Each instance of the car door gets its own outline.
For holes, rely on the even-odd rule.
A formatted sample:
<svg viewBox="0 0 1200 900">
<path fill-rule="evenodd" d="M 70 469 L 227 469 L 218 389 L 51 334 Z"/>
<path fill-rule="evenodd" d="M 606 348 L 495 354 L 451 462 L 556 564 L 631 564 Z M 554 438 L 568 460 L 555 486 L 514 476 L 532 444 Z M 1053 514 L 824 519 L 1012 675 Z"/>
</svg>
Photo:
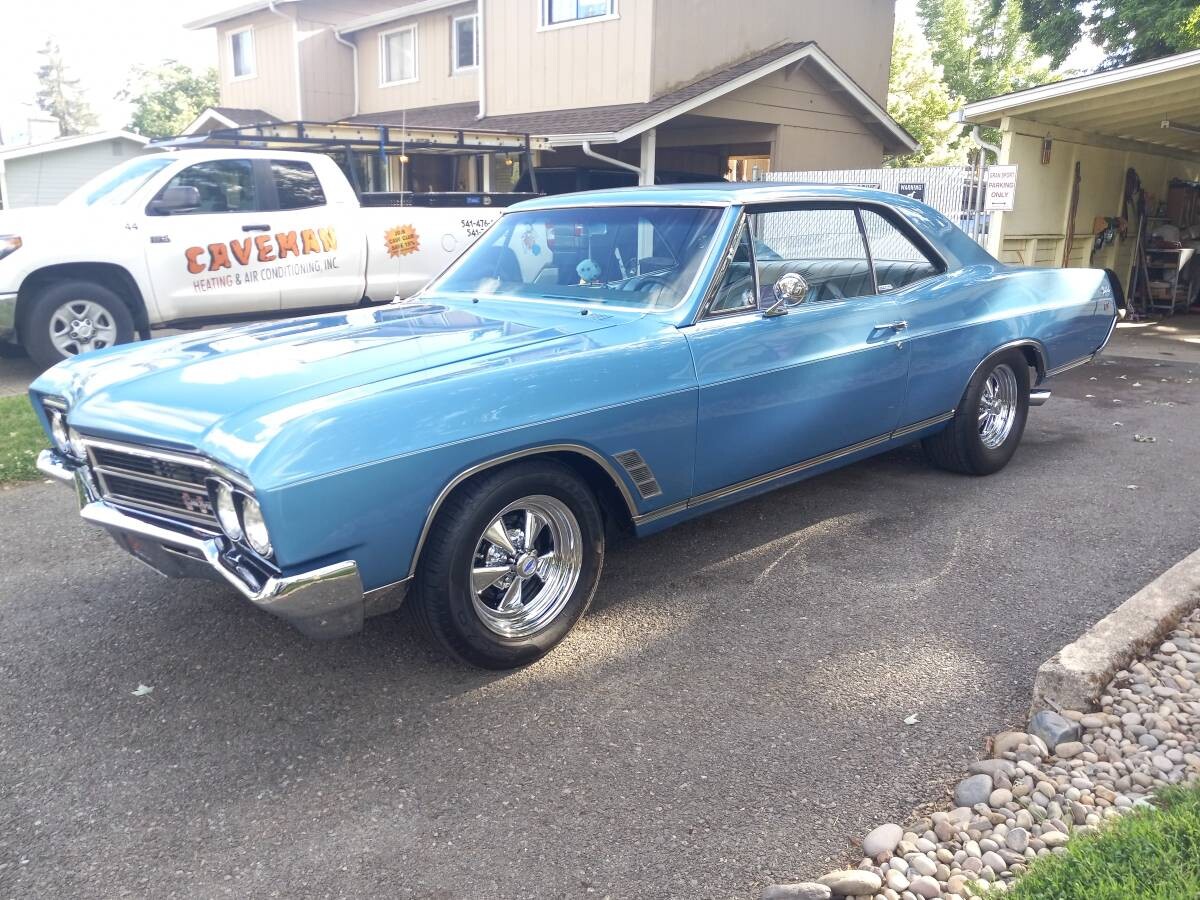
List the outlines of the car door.
<svg viewBox="0 0 1200 900">
<path fill-rule="evenodd" d="M 810 462 L 814 463 L 887 440 L 896 427 L 905 392 L 909 355 L 894 299 L 877 293 L 859 213 L 853 206 L 804 204 L 747 209 L 734 255 L 699 321 L 685 329 L 692 350 L 699 386 L 696 466 L 693 492 L 697 497 Z M 776 300 L 776 284 L 787 275 L 800 275 L 808 284 L 807 298 L 781 315 L 764 315 Z"/>
<path fill-rule="evenodd" d="M 310 162 L 288 158 L 267 160 L 270 181 L 275 195 L 275 208 L 269 219 L 273 247 L 275 280 L 280 291 L 282 309 L 287 310 L 354 305 L 363 298 L 365 286 L 365 240 L 359 205 L 329 198 Z"/>
<path fill-rule="evenodd" d="M 269 231 L 268 209 L 272 203 L 259 166 L 251 159 L 219 159 L 197 162 L 174 175 L 155 196 L 146 209 L 145 258 L 160 317 L 166 321 L 272 311 L 279 309 L 279 292 L 276 280 L 263 276 L 264 262 L 256 240 Z M 168 211 L 158 208 L 166 192 L 174 188 L 196 189 L 197 206 Z"/>
</svg>

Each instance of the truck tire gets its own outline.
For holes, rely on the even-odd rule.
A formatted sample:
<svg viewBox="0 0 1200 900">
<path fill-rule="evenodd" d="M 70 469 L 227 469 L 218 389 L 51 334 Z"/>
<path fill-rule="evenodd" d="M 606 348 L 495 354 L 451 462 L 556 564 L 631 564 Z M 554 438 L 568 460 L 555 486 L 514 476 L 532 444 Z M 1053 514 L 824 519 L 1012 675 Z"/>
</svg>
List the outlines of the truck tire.
<svg viewBox="0 0 1200 900">
<path fill-rule="evenodd" d="M 439 512 L 420 560 L 410 606 L 419 626 L 452 656 L 471 665 L 495 670 L 516 668 L 534 662 L 560 642 L 589 607 L 603 566 L 605 539 L 601 508 L 587 485 L 568 467 L 548 460 L 517 463 L 482 475 L 453 493 Z"/>
<path fill-rule="evenodd" d="M 21 341 L 29 355 L 38 365 L 48 368 L 67 358 L 89 351 L 132 341 L 135 336 L 133 317 L 128 307 L 118 295 L 102 285 L 86 281 L 75 280 L 50 283 L 36 294 L 22 324 Z"/>
</svg>

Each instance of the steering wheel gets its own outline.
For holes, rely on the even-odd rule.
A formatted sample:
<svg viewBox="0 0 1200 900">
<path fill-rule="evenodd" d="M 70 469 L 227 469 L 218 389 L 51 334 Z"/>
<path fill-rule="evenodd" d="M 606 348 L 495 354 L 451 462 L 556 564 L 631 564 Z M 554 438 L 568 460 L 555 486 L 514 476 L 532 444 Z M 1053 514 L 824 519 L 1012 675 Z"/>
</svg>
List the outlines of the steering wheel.
<svg viewBox="0 0 1200 900">
<path fill-rule="evenodd" d="M 627 280 L 622 286 L 621 290 L 628 291 L 643 291 L 649 286 L 657 286 L 664 288 L 669 287 L 669 282 L 664 276 L 649 274 L 643 275 L 636 275 Z"/>
</svg>

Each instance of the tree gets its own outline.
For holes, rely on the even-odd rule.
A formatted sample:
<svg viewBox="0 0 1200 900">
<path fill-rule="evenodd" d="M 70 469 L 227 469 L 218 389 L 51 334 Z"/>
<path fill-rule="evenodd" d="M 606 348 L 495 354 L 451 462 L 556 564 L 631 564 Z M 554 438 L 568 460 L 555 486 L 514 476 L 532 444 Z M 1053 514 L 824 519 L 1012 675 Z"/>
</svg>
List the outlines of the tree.
<svg viewBox="0 0 1200 900">
<path fill-rule="evenodd" d="M 888 99 L 888 113 L 920 143 L 919 149 L 910 155 L 889 159 L 888 166 L 944 165 L 964 161 L 964 151 L 960 146 L 958 126 L 950 118 L 959 105 L 952 97 L 943 77 L 942 68 L 933 62 L 929 42 L 899 21 L 894 36 Z"/>
<path fill-rule="evenodd" d="M 1020 0 L 918 0 L 917 9 L 924 33 L 933 49 L 933 61 L 942 67 L 952 95 L 967 103 L 1049 82 L 1055 77 L 1041 61 L 1032 41 L 1021 29 L 1025 7 Z M 1027 4 L 1046 0 L 1026 0 Z"/>
<path fill-rule="evenodd" d="M 1019 24 L 1037 52 L 1049 55 L 1054 65 L 1059 65 L 1082 39 L 1088 38 L 1107 53 L 1106 68 L 1138 62 L 1189 50 L 1200 48 L 1200 10 L 1195 0 L 1024 0 Z M 1001 8 L 1008 0 L 991 0 L 993 9 Z"/>
<path fill-rule="evenodd" d="M 133 107 L 129 129 L 144 136 L 155 138 L 177 135 L 206 108 L 217 104 L 219 95 L 216 70 L 210 68 L 200 73 L 177 61 L 169 60 L 154 69 L 139 68 L 129 86 L 118 95 L 118 99 L 131 100 Z"/>
<path fill-rule="evenodd" d="M 65 136 L 76 135 L 95 130 L 97 126 L 97 119 L 84 97 L 77 78 L 70 78 L 58 45 L 50 39 L 38 53 L 46 60 L 37 71 L 39 87 L 35 96 L 38 107 L 58 120 L 61 134 Z"/>
</svg>

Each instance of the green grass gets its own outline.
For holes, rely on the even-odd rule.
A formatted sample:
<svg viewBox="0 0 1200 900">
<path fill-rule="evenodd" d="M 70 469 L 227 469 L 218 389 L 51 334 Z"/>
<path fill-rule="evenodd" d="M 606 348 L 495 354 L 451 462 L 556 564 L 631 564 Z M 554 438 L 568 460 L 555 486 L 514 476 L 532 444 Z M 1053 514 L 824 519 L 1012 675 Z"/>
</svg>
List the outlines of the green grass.
<svg viewBox="0 0 1200 900">
<path fill-rule="evenodd" d="M 1006 895 L 1009 900 L 1186 900 L 1200 897 L 1200 786 L 1165 790 L 1156 796 L 1157 808 L 1141 810 L 1122 817 L 1096 835 L 1072 838 L 1064 854 L 1038 859 Z"/>
<path fill-rule="evenodd" d="M 48 445 L 48 440 L 26 396 L 0 397 L 0 484 L 38 479 L 40 475 L 35 466 L 36 455 Z"/>
</svg>

